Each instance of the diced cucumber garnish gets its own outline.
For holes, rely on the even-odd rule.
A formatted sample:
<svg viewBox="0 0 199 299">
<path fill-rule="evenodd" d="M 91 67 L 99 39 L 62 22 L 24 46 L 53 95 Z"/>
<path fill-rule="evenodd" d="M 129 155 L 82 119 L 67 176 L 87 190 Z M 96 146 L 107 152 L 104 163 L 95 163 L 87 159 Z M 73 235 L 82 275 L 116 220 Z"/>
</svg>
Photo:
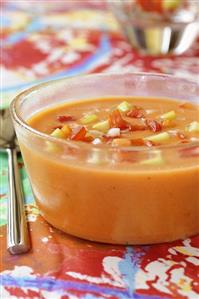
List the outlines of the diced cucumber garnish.
<svg viewBox="0 0 199 299">
<path fill-rule="evenodd" d="M 160 119 L 168 120 L 172 120 L 176 119 L 176 113 L 173 109 L 172 111 L 170 111 L 160 116 L 162 118 Z"/>
<path fill-rule="evenodd" d="M 179 7 L 182 2 L 182 0 L 162 0 L 162 4 L 163 10 L 173 10 Z"/>
<path fill-rule="evenodd" d="M 170 134 L 166 132 L 165 132 L 158 134 L 149 136 L 144 138 L 144 140 L 148 140 L 150 141 L 159 143 L 168 141 L 170 138 Z"/>
<path fill-rule="evenodd" d="M 199 132 L 199 122 L 195 121 L 194 121 L 188 125 L 186 129 L 186 131 L 191 132 Z"/>
<path fill-rule="evenodd" d="M 57 128 L 51 133 L 51 136 L 64 139 L 65 138 L 65 134 L 64 133 L 61 129 Z"/>
<path fill-rule="evenodd" d="M 93 129 L 96 130 L 106 133 L 110 127 L 109 121 L 107 120 L 99 122 L 92 126 Z"/>
<path fill-rule="evenodd" d="M 80 123 L 84 125 L 86 125 L 94 122 L 97 121 L 98 118 L 96 114 L 89 114 L 84 116 L 80 119 Z"/>
<path fill-rule="evenodd" d="M 118 110 L 122 112 L 126 112 L 130 110 L 132 107 L 132 105 L 126 101 L 125 101 L 121 103 L 117 106 L 117 108 Z"/>
</svg>

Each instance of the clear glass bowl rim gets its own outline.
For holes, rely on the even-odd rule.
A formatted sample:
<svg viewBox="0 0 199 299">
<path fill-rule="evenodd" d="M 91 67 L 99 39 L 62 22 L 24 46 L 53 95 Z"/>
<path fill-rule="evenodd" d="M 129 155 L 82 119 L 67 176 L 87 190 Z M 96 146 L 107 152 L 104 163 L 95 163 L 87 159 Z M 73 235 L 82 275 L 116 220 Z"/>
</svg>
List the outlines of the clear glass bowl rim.
<svg viewBox="0 0 199 299">
<path fill-rule="evenodd" d="M 51 86 L 57 82 L 72 80 L 81 78 L 85 78 L 89 80 L 90 77 L 94 78 L 107 77 L 111 76 L 124 75 L 146 76 L 147 77 L 153 76 L 154 77 L 161 77 L 165 78 L 178 80 L 183 83 L 190 83 L 196 85 L 199 91 L 199 84 L 196 82 L 189 79 L 182 78 L 171 75 L 159 73 L 145 72 L 123 72 L 119 73 L 115 72 L 110 72 L 108 73 L 82 74 L 73 76 L 60 78 L 55 80 L 51 80 L 46 82 L 35 85 L 32 87 L 25 90 L 17 95 L 12 101 L 10 105 L 10 110 L 12 118 L 21 128 L 39 138 L 60 144 L 61 145 L 67 145 L 71 147 L 76 147 L 87 150 L 90 150 L 95 148 L 99 150 L 105 150 L 114 151 L 118 149 L 128 151 L 142 151 L 140 152 L 148 151 L 152 151 L 160 149 L 162 150 L 167 149 L 184 149 L 189 148 L 195 146 L 199 146 L 199 141 L 195 141 L 190 143 L 183 143 L 179 144 L 150 147 L 144 146 L 122 146 L 124 147 L 111 146 L 107 144 L 102 144 L 96 145 L 89 143 L 79 141 L 67 140 L 60 139 L 47 134 L 41 132 L 33 128 L 27 124 L 19 114 L 20 114 L 18 105 L 21 103 L 19 102 L 32 93 L 45 87 Z"/>
</svg>

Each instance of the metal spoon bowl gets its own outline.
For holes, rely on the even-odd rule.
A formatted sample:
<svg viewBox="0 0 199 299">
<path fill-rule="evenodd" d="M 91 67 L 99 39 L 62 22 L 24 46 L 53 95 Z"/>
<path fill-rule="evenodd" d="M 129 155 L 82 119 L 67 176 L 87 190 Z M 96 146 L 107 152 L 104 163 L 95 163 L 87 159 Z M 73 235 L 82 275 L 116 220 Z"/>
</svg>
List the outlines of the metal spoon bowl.
<svg viewBox="0 0 199 299">
<path fill-rule="evenodd" d="M 8 173 L 9 187 L 8 210 L 7 238 L 7 248 L 10 253 L 14 255 L 23 253 L 27 252 L 30 248 L 30 243 L 27 223 L 25 217 L 23 196 L 22 187 L 19 172 L 17 160 L 17 153 L 19 149 L 14 129 L 10 115 L 9 108 L 5 109 L 0 109 L 0 151 L 7 152 L 8 156 Z"/>
</svg>

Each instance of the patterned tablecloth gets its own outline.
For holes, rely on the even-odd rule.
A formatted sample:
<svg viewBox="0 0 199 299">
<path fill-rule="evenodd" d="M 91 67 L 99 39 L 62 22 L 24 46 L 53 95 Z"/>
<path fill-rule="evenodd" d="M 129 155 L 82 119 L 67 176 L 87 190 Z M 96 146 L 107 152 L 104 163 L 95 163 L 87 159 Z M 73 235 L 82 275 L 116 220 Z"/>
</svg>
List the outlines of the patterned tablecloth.
<svg viewBox="0 0 199 299">
<path fill-rule="evenodd" d="M 6 250 L 6 204 L 8 196 L 7 169 L 7 159 L 5 154 L 1 154 L 0 175 L 1 184 L 0 189 L 0 221 L 1 229 L 0 236 L 1 258 L 0 271 L 1 283 L 0 298 L 69 298 L 73 299 L 80 298 L 88 299 L 95 298 L 135 298 L 139 299 L 178 298 L 186 298 L 195 299 L 199 298 L 199 236 L 169 244 L 150 246 L 114 246 L 94 243 L 78 239 L 64 234 L 47 224 L 41 216 L 35 204 L 21 158 L 19 162 L 26 200 L 26 209 L 29 222 L 32 244 L 32 249 L 28 254 L 16 256 L 9 255 Z M 199 81 L 199 40 L 185 55 L 178 57 L 154 57 L 142 56 L 132 49 L 121 35 L 111 15 L 100 1 L 72 1 L 39 2 L 31 1 L 8 1 L 1 4 L 2 13 L 1 50 L 1 71 L 3 82 L 1 92 L 1 106 L 6 106 L 16 93 L 30 86 L 47 80 L 89 72 L 130 71 L 144 71 L 169 73 Z"/>
</svg>

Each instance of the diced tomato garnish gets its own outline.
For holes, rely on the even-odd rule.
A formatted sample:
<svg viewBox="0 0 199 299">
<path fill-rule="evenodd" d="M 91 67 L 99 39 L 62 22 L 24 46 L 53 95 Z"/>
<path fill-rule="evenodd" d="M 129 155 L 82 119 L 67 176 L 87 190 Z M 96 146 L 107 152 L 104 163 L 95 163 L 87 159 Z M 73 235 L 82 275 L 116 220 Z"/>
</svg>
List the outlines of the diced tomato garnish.
<svg viewBox="0 0 199 299">
<path fill-rule="evenodd" d="M 121 114 L 119 110 L 116 110 L 112 111 L 109 115 L 109 120 L 111 128 L 120 128 L 122 130 L 129 128 L 129 124 L 123 119 Z"/>
<path fill-rule="evenodd" d="M 67 115 L 59 115 L 61 116 L 57 116 L 57 120 L 62 123 L 64 122 L 71 121 L 75 120 L 73 116 Z"/>
<path fill-rule="evenodd" d="M 88 142 L 92 142 L 94 139 L 94 137 L 92 136 L 85 136 L 84 141 L 90 143 Z"/>
<path fill-rule="evenodd" d="M 141 138 L 137 138 L 139 139 L 133 139 L 131 140 L 131 144 L 134 146 L 144 146 L 145 144 L 144 140 Z"/>
<path fill-rule="evenodd" d="M 156 12 L 161 13 L 162 11 L 162 3 L 161 1 L 163 0 L 136 0 L 136 1 L 144 11 Z"/>
<path fill-rule="evenodd" d="M 126 115 L 129 117 L 134 118 L 143 118 L 144 117 L 144 113 L 143 109 L 135 108 L 132 110 L 129 111 L 129 113 L 128 111 Z"/>
<path fill-rule="evenodd" d="M 199 146 L 193 146 L 188 148 L 182 149 L 180 150 L 180 154 L 182 158 L 187 157 L 187 158 L 190 157 L 199 157 Z"/>
<path fill-rule="evenodd" d="M 85 137 L 87 132 L 86 128 L 82 126 L 83 127 L 80 127 L 74 130 L 71 136 L 71 140 L 80 141 L 85 141 L 86 137 Z"/>
<path fill-rule="evenodd" d="M 154 120 L 146 119 L 146 124 L 150 130 L 154 132 L 158 132 L 162 130 L 162 126 L 158 121 Z"/>
<path fill-rule="evenodd" d="M 143 124 L 133 124 L 135 125 L 130 125 L 130 131 L 142 131 L 147 129 L 147 126 Z"/>
</svg>

